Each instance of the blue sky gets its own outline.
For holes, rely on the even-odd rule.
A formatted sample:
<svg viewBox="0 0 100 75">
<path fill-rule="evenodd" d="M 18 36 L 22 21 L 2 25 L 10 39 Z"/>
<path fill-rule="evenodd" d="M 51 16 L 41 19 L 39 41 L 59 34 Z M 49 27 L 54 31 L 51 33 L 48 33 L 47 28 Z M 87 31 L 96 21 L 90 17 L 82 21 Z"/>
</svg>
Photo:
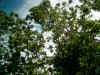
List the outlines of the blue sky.
<svg viewBox="0 0 100 75">
<path fill-rule="evenodd" d="M 28 10 L 34 6 L 39 4 L 42 0 L 0 0 L 0 10 L 3 10 L 9 14 L 12 10 L 13 11 L 17 13 L 22 17 L 25 17 L 28 12 Z"/>
<path fill-rule="evenodd" d="M 0 0 L 0 9 L 6 11 L 7 13 L 11 13 L 9 12 L 13 11 L 19 14 L 19 16 L 23 17 L 27 16 L 25 15 L 28 14 L 28 10 L 34 6 L 38 5 L 38 3 L 39 5 L 42 0 Z M 50 0 L 51 2 L 52 7 L 53 6 L 58 2 L 65 1 L 63 0 Z"/>
<path fill-rule="evenodd" d="M 0 0 L 0 10 L 3 10 L 7 12 L 7 13 L 11 13 L 9 12 L 13 11 L 17 10 L 21 8 L 25 2 L 25 0 Z"/>
</svg>

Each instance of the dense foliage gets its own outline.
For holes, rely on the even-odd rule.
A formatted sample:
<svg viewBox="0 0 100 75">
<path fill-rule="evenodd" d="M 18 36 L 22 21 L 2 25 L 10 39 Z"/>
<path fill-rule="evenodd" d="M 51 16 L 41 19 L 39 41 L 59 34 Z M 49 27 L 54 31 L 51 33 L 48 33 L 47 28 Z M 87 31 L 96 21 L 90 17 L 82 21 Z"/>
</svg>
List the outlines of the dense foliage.
<svg viewBox="0 0 100 75">
<path fill-rule="evenodd" d="M 100 54 L 100 45 L 99 40 L 95 39 L 95 38 L 99 33 L 100 35 L 100 21 L 98 20 L 93 20 L 89 19 L 93 16 L 90 15 L 92 9 L 93 11 L 98 10 L 98 12 L 100 8 L 99 4 L 99 0 L 80 0 L 81 4 L 82 5 L 78 5 L 72 6 L 73 0 L 69 0 L 68 4 L 64 2 L 61 4 L 59 3 L 54 7 L 53 8 L 48 0 L 43 0 L 43 2 L 39 5 L 34 7 L 29 10 L 30 14 L 27 15 L 25 19 L 20 19 L 20 18 L 17 14 L 13 13 L 9 15 L 2 11 L 0 11 L 0 74 L 3 75 L 50 75 L 48 74 L 55 75 L 99 75 L 100 73 L 100 58 L 99 60 Z M 45 46 L 46 40 L 49 40 L 47 41 L 53 40 L 54 44 L 50 45 L 48 50 L 51 50 L 51 52 L 55 52 L 53 56 L 49 57 L 46 55 L 45 50 Z M 42 27 L 42 32 L 34 31 L 34 27 L 33 22 L 40 24 Z M 43 36 L 45 32 L 52 32 L 52 36 L 47 38 L 47 39 L 44 39 L 44 36 Z M 66 7 L 68 6 L 66 5 L 72 5 L 70 6 Z"/>
<path fill-rule="evenodd" d="M 11 13 L 9 17 L 6 13 L 5 13 L 1 11 L 0 12 L 0 74 L 5 75 L 12 75 L 10 74 L 17 75 L 23 75 L 38 74 L 38 72 L 36 71 L 41 65 L 42 67 L 43 62 L 41 62 L 40 54 L 43 55 L 44 51 L 42 50 L 43 44 L 43 39 L 41 33 L 36 32 L 38 31 L 33 31 L 32 28 L 34 27 L 27 22 L 25 22 L 25 20 L 19 18 L 17 14 Z"/>
</svg>

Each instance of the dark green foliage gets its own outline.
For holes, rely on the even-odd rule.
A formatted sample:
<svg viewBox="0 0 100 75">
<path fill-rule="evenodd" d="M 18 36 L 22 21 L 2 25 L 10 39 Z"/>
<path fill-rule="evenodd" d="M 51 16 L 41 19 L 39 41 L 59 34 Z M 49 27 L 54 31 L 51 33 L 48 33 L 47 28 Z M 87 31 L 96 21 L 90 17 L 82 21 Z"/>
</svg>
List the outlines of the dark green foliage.
<svg viewBox="0 0 100 75">
<path fill-rule="evenodd" d="M 0 31 L 1 29 L 0 35 L 1 33 L 0 38 L 0 74 L 3 75 L 7 75 L 5 74 L 9 75 L 13 74 L 14 75 L 26 75 L 37 74 L 37 72 L 38 68 L 44 65 L 41 64 L 39 67 L 39 64 L 37 63 L 41 63 L 40 58 L 40 56 L 41 56 L 43 52 L 41 48 L 43 45 L 43 39 L 41 33 L 36 32 L 38 31 L 34 31 L 32 30 L 33 26 L 32 25 L 28 25 L 26 21 L 24 19 L 20 19 L 17 14 L 13 13 L 9 14 L 11 15 L 9 16 L 5 13 L 2 11 L 0 11 Z M 39 53 L 40 51 L 41 53 Z M 39 75 L 39 72 L 38 73 Z"/>
<path fill-rule="evenodd" d="M 97 60 L 96 62 L 97 57 L 96 54 L 98 49 L 98 51 L 100 50 L 99 47 L 100 45 L 98 41 L 94 39 L 99 32 L 100 30 L 100 23 L 99 21 L 95 21 L 87 19 L 86 16 L 90 13 L 92 8 L 97 10 L 99 9 L 94 7 L 98 7 L 98 5 L 94 3 L 98 1 L 94 1 L 93 4 L 91 1 L 87 0 L 81 0 L 81 1 L 83 4 L 77 8 L 80 8 L 81 13 L 82 12 L 79 18 L 77 18 L 76 13 L 77 15 L 77 10 L 79 10 L 80 9 L 75 9 L 72 7 L 68 10 L 70 10 L 70 12 L 65 9 L 66 3 L 65 4 L 63 3 L 62 9 L 58 3 L 54 8 L 50 8 L 46 7 L 50 10 L 46 12 L 43 12 L 47 10 L 48 9 L 43 9 L 47 6 L 45 4 L 44 7 L 40 8 L 40 6 L 32 8 L 31 10 L 31 14 L 30 15 L 35 21 L 36 22 L 44 26 L 45 31 L 52 31 L 53 33 L 53 40 L 56 45 L 56 52 L 53 61 L 52 65 L 53 64 L 56 71 L 57 73 L 58 71 L 60 75 L 96 75 L 96 66 Z M 72 3 L 72 0 L 70 0 L 69 3 L 69 4 Z M 34 17 L 34 15 L 37 15 L 37 17 Z M 43 16 L 44 16 L 44 18 L 40 17 Z M 92 7 L 91 2 L 93 5 Z M 34 13 L 37 12 L 39 13 Z M 41 21 L 42 20 L 44 21 Z"/>
<path fill-rule="evenodd" d="M 91 8 L 91 9 L 99 11 L 100 9 L 100 0 L 79 0 L 86 5 L 89 5 L 87 6 Z"/>
</svg>

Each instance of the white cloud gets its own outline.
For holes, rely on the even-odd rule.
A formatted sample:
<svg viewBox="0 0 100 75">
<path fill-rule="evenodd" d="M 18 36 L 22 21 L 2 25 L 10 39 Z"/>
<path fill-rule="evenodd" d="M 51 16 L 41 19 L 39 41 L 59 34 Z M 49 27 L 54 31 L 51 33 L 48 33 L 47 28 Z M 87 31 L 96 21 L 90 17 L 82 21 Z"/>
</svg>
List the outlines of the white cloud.
<svg viewBox="0 0 100 75">
<path fill-rule="evenodd" d="M 50 0 L 52 6 L 54 7 L 56 4 L 57 2 L 58 4 L 59 0 Z"/>
<path fill-rule="evenodd" d="M 22 18 L 26 16 L 29 12 L 28 12 L 31 7 L 32 9 L 32 7 L 37 5 L 41 3 L 40 2 L 43 0 L 25 0 L 25 2 L 23 6 L 19 9 L 14 12 L 16 12 L 20 15 L 19 16 L 23 17 Z"/>
<path fill-rule="evenodd" d="M 67 2 L 69 0 L 48 0 L 50 1 L 52 6 L 54 7 L 57 3 Z"/>
<path fill-rule="evenodd" d="M 95 11 L 93 10 L 91 11 L 93 16 L 91 19 L 94 20 L 99 20 L 100 18 L 100 11 Z"/>
</svg>

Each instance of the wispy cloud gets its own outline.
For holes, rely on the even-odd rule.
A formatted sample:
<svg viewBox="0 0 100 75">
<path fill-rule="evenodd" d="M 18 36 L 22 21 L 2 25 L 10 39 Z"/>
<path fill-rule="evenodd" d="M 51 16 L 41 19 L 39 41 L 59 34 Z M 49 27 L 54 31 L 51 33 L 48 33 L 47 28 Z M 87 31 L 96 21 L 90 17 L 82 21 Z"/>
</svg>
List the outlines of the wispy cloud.
<svg viewBox="0 0 100 75">
<path fill-rule="evenodd" d="M 28 12 L 31 7 L 32 9 L 32 7 L 37 5 L 41 3 L 40 2 L 43 0 L 25 0 L 23 6 L 17 10 L 15 12 L 19 14 L 19 16 L 23 17 L 22 18 L 26 16 L 29 12 Z"/>
</svg>

